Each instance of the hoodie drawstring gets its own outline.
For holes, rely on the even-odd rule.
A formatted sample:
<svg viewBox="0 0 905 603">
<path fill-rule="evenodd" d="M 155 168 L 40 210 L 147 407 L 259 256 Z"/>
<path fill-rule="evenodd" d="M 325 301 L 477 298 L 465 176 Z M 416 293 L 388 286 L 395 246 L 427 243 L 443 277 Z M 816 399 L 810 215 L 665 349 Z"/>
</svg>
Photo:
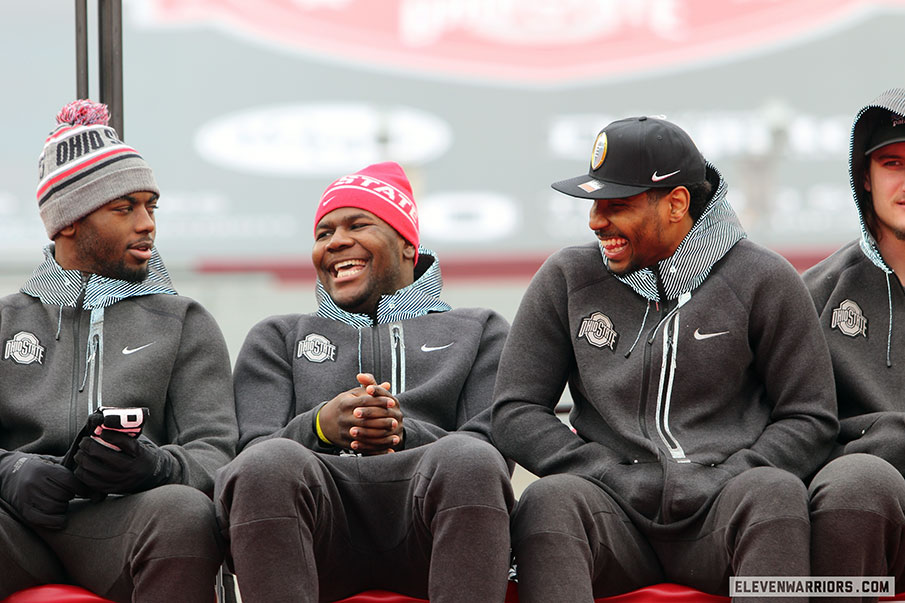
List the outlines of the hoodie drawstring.
<svg viewBox="0 0 905 603">
<path fill-rule="evenodd" d="M 886 272 L 886 279 L 888 294 L 889 320 L 887 346 L 887 367 L 891 368 L 891 340 L 892 332 L 893 314 L 891 294 L 890 272 Z"/>
<path fill-rule="evenodd" d="M 625 354 L 625 358 L 629 358 L 630 355 L 639 341 L 644 329 L 648 315 L 651 303 L 648 299 L 645 313 L 643 318 L 642 323 L 637 336 L 627 353 Z"/>
<path fill-rule="evenodd" d="M 87 381 L 89 391 L 88 392 L 89 414 L 102 406 L 103 360 L 103 337 L 104 307 L 91 309 L 89 336 L 87 345 L 85 371 L 82 384 L 79 391 L 83 391 Z M 97 390 L 95 397 L 95 382 Z M 89 380 L 89 371 L 92 375 Z"/>
<path fill-rule="evenodd" d="M 58 321 L 58 326 L 55 337 L 55 340 L 59 341 L 61 332 L 62 322 L 62 318 L 64 305 L 60 303 Z"/>
</svg>

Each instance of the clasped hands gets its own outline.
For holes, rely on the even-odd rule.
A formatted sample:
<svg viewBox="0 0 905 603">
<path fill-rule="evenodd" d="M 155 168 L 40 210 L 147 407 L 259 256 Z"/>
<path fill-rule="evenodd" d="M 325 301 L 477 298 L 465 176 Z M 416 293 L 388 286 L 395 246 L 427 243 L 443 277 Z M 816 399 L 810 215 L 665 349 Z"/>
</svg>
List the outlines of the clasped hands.
<svg viewBox="0 0 905 603">
<path fill-rule="evenodd" d="M 326 438 L 336 446 L 366 455 L 371 455 L 388 453 L 401 449 L 404 444 L 403 415 L 397 398 L 390 393 L 390 384 L 386 382 L 378 384 L 374 376 L 368 373 L 361 373 L 356 376 L 360 386 L 341 393 L 325 404 L 320 410 L 318 420 L 321 430 Z"/>
</svg>

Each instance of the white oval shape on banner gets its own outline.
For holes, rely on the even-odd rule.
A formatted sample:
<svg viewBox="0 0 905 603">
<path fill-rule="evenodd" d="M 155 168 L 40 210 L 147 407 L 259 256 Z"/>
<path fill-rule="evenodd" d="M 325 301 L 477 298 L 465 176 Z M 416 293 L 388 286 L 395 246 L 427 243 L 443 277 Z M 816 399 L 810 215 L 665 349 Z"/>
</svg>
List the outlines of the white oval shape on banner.
<svg viewBox="0 0 905 603">
<path fill-rule="evenodd" d="M 336 177 L 389 158 L 404 164 L 421 164 L 432 160 L 443 154 L 451 145 L 452 131 L 448 123 L 429 113 L 409 107 L 398 106 L 385 109 L 362 103 L 323 103 L 317 104 L 271 106 L 258 107 L 218 117 L 202 126 L 195 136 L 195 150 L 206 160 L 221 167 L 271 175 Z"/>
<path fill-rule="evenodd" d="M 510 235 L 515 229 L 519 220 L 519 211 L 517 206 L 509 197 L 486 191 L 448 192 L 428 195 L 418 202 L 421 238 L 429 248 L 431 240 L 449 242 L 473 242 L 497 240 Z"/>
</svg>

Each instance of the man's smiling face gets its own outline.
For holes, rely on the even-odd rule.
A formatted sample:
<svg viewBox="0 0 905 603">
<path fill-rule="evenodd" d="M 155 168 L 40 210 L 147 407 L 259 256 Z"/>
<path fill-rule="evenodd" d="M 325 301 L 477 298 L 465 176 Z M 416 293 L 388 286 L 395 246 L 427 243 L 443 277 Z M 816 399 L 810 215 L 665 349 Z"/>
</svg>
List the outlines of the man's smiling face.
<svg viewBox="0 0 905 603">
<path fill-rule="evenodd" d="M 324 215 L 315 227 L 315 240 L 312 252 L 312 260 L 319 279 L 325 290 L 339 307 L 349 312 L 374 315 L 381 296 L 391 294 L 413 283 L 412 266 L 415 248 L 384 221 L 367 211 L 353 207 L 343 207 Z"/>
</svg>

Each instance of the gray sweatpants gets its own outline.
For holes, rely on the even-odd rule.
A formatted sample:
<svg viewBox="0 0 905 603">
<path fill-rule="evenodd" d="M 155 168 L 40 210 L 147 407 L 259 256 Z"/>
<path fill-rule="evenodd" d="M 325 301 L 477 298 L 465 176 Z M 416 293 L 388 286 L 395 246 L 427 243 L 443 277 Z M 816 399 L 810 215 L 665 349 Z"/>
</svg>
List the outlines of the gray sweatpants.
<svg viewBox="0 0 905 603">
<path fill-rule="evenodd" d="M 815 476 L 810 485 L 812 536 L 812 569 L 815 576 L 894 576 L 897 593 L 905 589 L 905 479 L 892 465 L 877 456 L 859 453 L 842 456 L 830 462 Z M 867 598 L 833 598 L 832 601 L 876 601 L 877 597 Z"/>
<path fill-rule="evenodd" d="M 748 470 L 728 481 L 706 514 L 682 527 L 632 521 L 612 497 L 596 485 L 580 477 L 564 474 L 545 477 L 529 485 L 520 498 L 512 519 L 512 544 L 518 566 L 519 596 L 520 603 L 591 603 L 593 598 L 615 595 L 656 583 L 675 582 L 713 594 L 728 595 L 730 576 L 807 576 L 809 571 L 809 533 L 807 495 L 804 484 L 796 476 L 776 468 L 762 467 Z M 746 598 L 741 601 L 754 602 L 758 598 Z M 789 602 L 805 599 L 785 598 Z"/>
<path fill-rule="evenodd" d="M 209 603 L 213 601 L 216 574 L 223 560 L 223 543 L 218 533 L 212 500 L 196 489 L 180 485 L 165 485 L 145 492 L 126 496 L 111 496 L 101 502 L 71 501 L 66 527 L 59 531 L 27 527 L 4 508 L 0 510 L 0 600 L 15 591 L 40 584 L 63 583 L 77 584 L 113 601 L 149 603 Z"/>
<path fill-rule="evenodd" d="M 493 446 L 467 435 L 451 434 L 425 446 L 386 455 L 362 457 L 342 457 L 315 453 L 289 439 L 272 439 L 250 446 L 217 475 L 215 498 L 222 531 L 229 541 L 229 556 L 245 603 L 312 603 L 337 600 L 367 589 L 385 589 L 416 597 L 428 597 L 434 603 L 491 603 L 504 601 L 509 563 L 509 515 L 513 501 L 508 469 L 500 453 Z"/>
</svg>

